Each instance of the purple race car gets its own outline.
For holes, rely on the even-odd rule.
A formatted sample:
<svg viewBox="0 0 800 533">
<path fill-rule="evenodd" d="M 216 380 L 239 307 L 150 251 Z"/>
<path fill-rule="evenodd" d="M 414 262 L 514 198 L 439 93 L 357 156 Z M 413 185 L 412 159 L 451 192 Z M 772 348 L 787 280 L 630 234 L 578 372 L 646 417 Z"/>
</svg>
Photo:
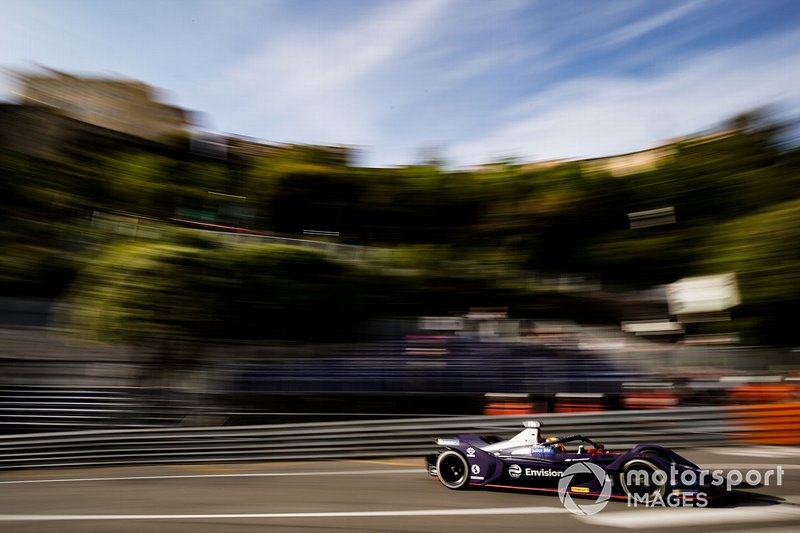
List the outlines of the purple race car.
<svg viewBox="0 0 800 533">
<path fill-rule="evenodd" d="M 680 498 L 683 503 L 699 502 L 699 506 L 704 506 L 706 501 L 726 495 L 726 480 L 721 471 L 706 471 L 669 449 L 656 445 L 640 444 L 625 452 L 607 452 L 603 446 L 582 435 L 542 439 L 540 422 L 526 421 L 524 430 L 509 440 L 503 440 L 495 436 L 463 435 L 456 438 L 440 438 L 435 441 L 445 449 L 426 458 L 428 473 L 450 489 L 462 489 L 470 487 L 495 487 L 588 496 L 606 500 L 610 498 L 649 501 Z"/>
</svg>

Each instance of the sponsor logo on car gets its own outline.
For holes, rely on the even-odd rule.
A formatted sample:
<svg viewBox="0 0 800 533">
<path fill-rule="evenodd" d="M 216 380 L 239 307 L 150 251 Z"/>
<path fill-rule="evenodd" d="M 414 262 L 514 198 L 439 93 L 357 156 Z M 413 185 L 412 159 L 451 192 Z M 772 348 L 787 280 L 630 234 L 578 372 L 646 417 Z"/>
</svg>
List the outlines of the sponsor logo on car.
<svg viewBox="0 0 800 533">
<path fill-rule="evenodd" d="M 475 458 L 475 449 L 471 447 L 470 447 L 466 449 L 467 457 L 473 458 L 474 456 Z"/>
<path fill-rule="evenodd" d="M 441 438 L 437 439 L 437 445 L 448 446 L 456 446 L 460 445 L 460 440 L 458 439 Z"/>
<path fill-rule="evenodd" d="M 533 477 L 561 477 L 563 472 L 559 470 L 549 469 L 537 469 L 525 468 L 525 475 Z"/>
<path fill-rule="evenodd" d="M 553 448 L 549 446 L 535 446 L 531 448 L 531 453 L 534 454 L 555 454 L 556 450 Z"/>
<path fill-rule="evenodd" d="M 523 474 L 527 477 L 561 477 L 562 471 L 559 470 L 543 468 L 544 469 L 524 468 L 517 464 L 511 464 L 508 469 L 508 473 L 511 477 L 516 479 L 522 476 Z"/>
<path fill-rule="evenodd" d="M 471 467 L 471 470 L 472 474 L 479 475 L 481 470 L 479 465 L 475 464 L 474 463 Z"/>
</svg>

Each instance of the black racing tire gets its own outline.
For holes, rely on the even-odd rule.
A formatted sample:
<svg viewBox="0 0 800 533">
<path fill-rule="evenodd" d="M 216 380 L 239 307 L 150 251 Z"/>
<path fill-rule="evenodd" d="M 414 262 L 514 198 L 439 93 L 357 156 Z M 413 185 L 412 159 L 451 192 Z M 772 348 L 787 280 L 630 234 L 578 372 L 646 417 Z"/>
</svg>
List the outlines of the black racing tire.
<svg viewBox="0 0 800 533">
<path fill-rule="evenodd" d="M 453 450 L 447 450 L 440 454 L 436 462 L 436 467 L 439 480 L 446 487 L 450 489 L 457 490 L 466 488 L 469 483 L 470 468 L 466 458 L 460 453 Z"/>
<path fill-rule="evenodd" d="M 663 498 L 666 491 L 669 480 L 666 478 L 669 474 L 651 460 L 640 458 L 629 460 L 622 468 L 619 475 L 620 485 L 627 497 L 631 497 L 635 496 L 653 498 Z M 654 483 L 654 474 L 660 470 L 663 474 L 663 479 L 664 483 Z M 645 472 L 647 480 L 637 479 L 632 472 Z"/>
</svg>

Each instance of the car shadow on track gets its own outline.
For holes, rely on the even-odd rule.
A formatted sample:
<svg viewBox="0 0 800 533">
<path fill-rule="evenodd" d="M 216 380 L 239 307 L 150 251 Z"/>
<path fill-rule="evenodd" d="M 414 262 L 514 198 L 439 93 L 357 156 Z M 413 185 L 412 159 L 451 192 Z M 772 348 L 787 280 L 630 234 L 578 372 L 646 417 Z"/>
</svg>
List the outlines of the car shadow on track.
<svg viewBox="0 0 800 533">
<path fill-rule="evenodd" d="M 723 500 L 716 507 L 730 508 L 745 507 L 761 507 L 779 505 L 786 502 L 783 497 L 765 494 L 748 492 L 741 490 L 734 490 Z"/>
</svg>

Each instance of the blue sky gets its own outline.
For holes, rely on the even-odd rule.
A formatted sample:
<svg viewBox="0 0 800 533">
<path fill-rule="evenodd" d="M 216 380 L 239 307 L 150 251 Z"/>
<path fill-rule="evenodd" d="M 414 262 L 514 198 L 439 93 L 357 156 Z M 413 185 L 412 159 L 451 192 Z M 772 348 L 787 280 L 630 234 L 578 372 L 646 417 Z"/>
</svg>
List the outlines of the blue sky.
<svg viewBox="0 0 800 533">
<path fill-rule="evenodd" d="M 0 66 L 9 71 L 39 64 L 72 73 L 117 74 L 166 89 L 170 103 L 201 112 L 201 128 L 214 132 L 240 134 L 275 142 L 346 144 L 361 147 L 361 164 L 387 166 L 418 162 L 421 153 L 435 150 L 451 166 L 471 165 L 510 156 L 527 161 L 612 155 L 646 148 L 678 136 L 711 128 L 735 113 L 776 102 L 784 113 L 800 117 L 800 2 L 793 0 L 502 0 L 18 0 L 0 2 Z M 14 85 L 8 75 L 0 79 L 0 97 L 10 99 Z"/>
</svg>

